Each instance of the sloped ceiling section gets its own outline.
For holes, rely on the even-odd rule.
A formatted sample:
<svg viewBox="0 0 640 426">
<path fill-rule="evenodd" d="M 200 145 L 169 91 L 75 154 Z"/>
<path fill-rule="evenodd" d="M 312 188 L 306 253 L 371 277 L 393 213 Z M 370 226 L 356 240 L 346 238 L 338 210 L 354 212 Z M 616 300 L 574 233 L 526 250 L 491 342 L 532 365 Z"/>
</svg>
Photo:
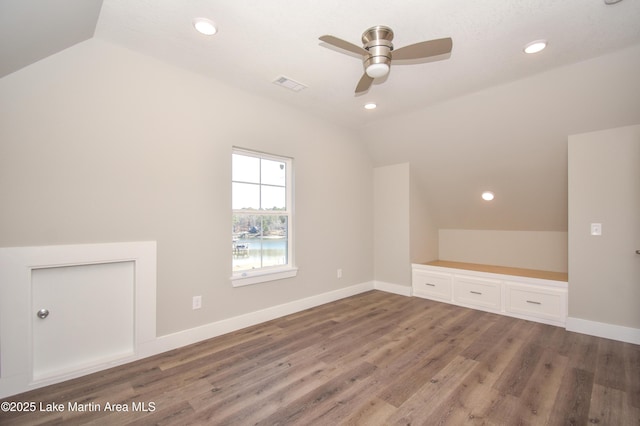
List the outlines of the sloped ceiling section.
<svg viewBox="0 0 640 426">
<path fill-rule="evenodd" d="M 102 5 L 102 0 L 44 0 L 40 1 L 24 0 L 0 0 L 0 78 L 24 67 L 76 44 L 93 37 Z"/>
<path fill-rule="evenodd" d="M 568 231 L 568 165 L 567 140 L 570 135 L 640 123 L 640 44 L 617 52 L 558 68 L 523 79 L 489 88 L 365 127 L 360 133 L 367 141 L 369 152 L 376 166 L 407 162 L 411 164 L 412 176 L 426 195 L 435 220 L 441 229 L 466 229 L 544 231 Z M 480 199 L 483 190 L 495 192 L 495 199 L 488 203 Z M 611 149 L 615 149 L 615 141 L 611 141 Z"/>
</svg>

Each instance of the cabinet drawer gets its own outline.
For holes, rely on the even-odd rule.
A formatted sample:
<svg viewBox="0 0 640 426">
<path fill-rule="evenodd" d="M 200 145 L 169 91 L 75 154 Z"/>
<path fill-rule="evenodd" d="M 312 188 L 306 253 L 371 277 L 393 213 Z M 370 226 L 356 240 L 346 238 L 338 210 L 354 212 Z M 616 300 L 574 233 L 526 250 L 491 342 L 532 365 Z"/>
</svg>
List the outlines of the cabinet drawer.
<svg viewBox="0 0 640 426">
<path fill-rule="evenodd" d="M 414 295 L 427 298 L 447 301 L 451 302 L 452 288 L 452 274 L 435 272 L 430 272 L 414 270 L 412 276 L 412 286 Z"/>
<path fill-rule="evenodd" d="M 541 289 L 531 286 L 526 286 L 515 284 L 507 284 L 506 289 L 507 312 L 524 315 L 529 315 L 544 319 L 559 321 L 563 323 L 566 321 L 566 312 L 567 294 L 565 290 Z"/>
<path fill-rule="evenodd" d="M 473 277 L 461 276 L 456 276 L 454 283 L 454 299 L 457 303 L 464 304 L 497 311 L 501 311 L 501 282 L 497 280 L 486 279 Z"/>
</svg>

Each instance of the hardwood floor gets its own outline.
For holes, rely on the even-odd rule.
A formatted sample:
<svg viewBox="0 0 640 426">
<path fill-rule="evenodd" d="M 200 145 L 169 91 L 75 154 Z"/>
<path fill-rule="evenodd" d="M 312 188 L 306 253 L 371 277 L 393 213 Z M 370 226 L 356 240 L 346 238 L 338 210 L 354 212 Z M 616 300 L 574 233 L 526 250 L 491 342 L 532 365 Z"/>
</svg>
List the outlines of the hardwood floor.
<svg viewBox="0 0 640 426">
<path fill-rule="evenodd" d="M 5 399 L 9 401 L 34 402 L 38 408 L 34 413 L 0 413 L 0 424 L 104 424 L 329 425 L 437 425 L 640 425 L 640 346 L 568 332 L 564 329 L 430 301 L 372 291 L 308 310 L 130 364 Z M 52 403 L 62 404 L 63 412 L 44 412 Z M 106 411 L 117 406 L 129 411 Z"/>
</svg>

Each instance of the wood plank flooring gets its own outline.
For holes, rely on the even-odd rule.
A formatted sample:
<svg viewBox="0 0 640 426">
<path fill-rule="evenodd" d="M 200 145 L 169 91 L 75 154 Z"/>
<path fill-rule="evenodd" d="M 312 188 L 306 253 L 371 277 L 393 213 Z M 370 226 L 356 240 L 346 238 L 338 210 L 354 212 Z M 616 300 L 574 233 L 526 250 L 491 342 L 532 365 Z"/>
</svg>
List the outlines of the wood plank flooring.
<svg viewBox="0 0 640 426">
<path fill-rule="evenodd" d="M 126 365 L 11 397 L 2 401 L 36 402 L 38 409 L 31 413 L 0 413 L 1 425 L 74 424 L 119 425 L 189 425 L 440 425 L 640 425 L 640 346 L 568 332 L 564 329 L 425 300 L 371 291 Z M 53 403 L 62 404 L 63 412 L 42 411 Z M 118 407 L 129 411 L 107 411 Z"/>
</svg>

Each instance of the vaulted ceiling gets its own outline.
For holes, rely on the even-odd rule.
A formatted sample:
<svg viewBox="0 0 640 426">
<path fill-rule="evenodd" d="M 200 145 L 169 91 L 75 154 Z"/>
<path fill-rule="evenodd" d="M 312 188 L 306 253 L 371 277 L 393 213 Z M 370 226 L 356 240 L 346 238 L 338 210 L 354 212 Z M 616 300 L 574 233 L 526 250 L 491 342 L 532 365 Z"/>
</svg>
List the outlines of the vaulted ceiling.
<svg viewBox="0 0 640 426">
<path fill-rule="evenodd" d="M 199 0 L 180 2 L 169 0 L 59 0 L 52 2 L 33 0 L 1 0 L 0 5 L 0 75 L 5 75 L 26 65 L 93 36 L 108 40 L 256 93 L 314 111 L 353 127 L 377 120 L 382 115 L 391 116 L 467 93 L 617 50 L 640 42 L 640 2 L 627 0 L 609 6 L 602 0 L 528 0 L 480 2 L 472 0 L 444 0 L 391 2 L 380 0 L 353 1 L 329 0 L 322 1 L 250 0 L 241 1 Z M 339 53 L 318 40 L 320 35 L 331 34 L 360 46 L 363 30 L 375 25 L 388 25 L 395 31 L 394 44 L 396 48 L 426 40 L 445 37 L 454 39 L 451 57 L 409 65 L 393 65 L 390 75 L 381 82 L 377 81 L 366 94 L 355 96 L 354 89 L 364 70 L 360 58 Z M 207 37 L 194 32 L 191 21 L 197 17 L 210 18 L 219 26 L 218 35 Z M 535 57 L 528 57 L 521 52 L 524 44 L 537 39 L 549 40 L 549 49 Z M 308 87 L 298 93 L 271 84 L 279 76 L 286 76 Z M 379 110 L 370 115 L 361 107 L 369 101 L 377 102 Z"/>
<path fill-rule="evenodd" d="M 0 0 L 0 77 L 89 38 L 96 37 L 210 77 L 230 85 L 299 108 L 353 130 L 370 141 L 371 154 L 377 166 L 410 160 L 429 196 L 441 209 L 440 223 L 446 227 L 566 230 L 566 205 L 566 149 L 540 144 L 538 149 L 530 148 L 536 141 L 526 136 L 508 147 L 493 146 L 491 134 L 479 134 L 467 126 L 472 119 L 456 123 L 452 117 L 464 112 L 471 118 L 475 97 L 457 105 L 455 99 L 507 84 L 640 44 L 640 1 L 626 0 L 609 5 L 604 0 L 515 0 L 511 1 L 443 0 L 393 2 L 378 0 L 355 1 L 219 0 L 59 0 L 50 3 L 37 0 Z M 354 89 L 363 72 L 362 60 L 318 41 L 320 35 L 330 34 L 359 45 L 362 32 L 373 25 L 387 25 L 395 31 L 395 48 L 426 40 L 445 37 L 453 38 L 453 50 L 449 56 L 403 64 L 393 64 L 389 76 L 374 83 L 367 93 L 354 95 Z M 502 186 L 512 197 L 512 209 L 468 220 L 478 207 L 462 200 L 482 185 Z M 193 31 L 192 20 L 197 17 L 210 18 L 219 28 L 217 35 L 205 36 Z M 534 55 L 524 55 L 523 46 L 536 39 L 548 39 L 548 49 Z M 273 84 L 281 75 L 307 86 L 299 93 Z M 431 133 L 424 131 L 424 116 L 408 119 L 416 110 L 433 108 Z M 537 220 L 526 215 L 541 201 L 553 206 Z M 452 143 L 446 132 L 457 134 L 457 142 L 471 140 L 486 147 L 474 152 L 473 144 Z M 379 104 L 377 110 L 365 111 L 362 106 L 369 101 Z M 526 158 L 512 162 L 515 148 Z M 495 153 L 482 156 L 483 164 L 479 165 L 478 153 Z M 545 194 L 544 188 L 565 186 Z M 433 149 L 424 149 L 425 137 Z M 485 125 L 476 123 L 476 129 L 487 130 Z M 482 116 L 482 101 L 476 105 Z M 511 100 L 498 94 L 503 103 Z M 516 195 L 527 190 L 529 197 Z"/>
</svg>

